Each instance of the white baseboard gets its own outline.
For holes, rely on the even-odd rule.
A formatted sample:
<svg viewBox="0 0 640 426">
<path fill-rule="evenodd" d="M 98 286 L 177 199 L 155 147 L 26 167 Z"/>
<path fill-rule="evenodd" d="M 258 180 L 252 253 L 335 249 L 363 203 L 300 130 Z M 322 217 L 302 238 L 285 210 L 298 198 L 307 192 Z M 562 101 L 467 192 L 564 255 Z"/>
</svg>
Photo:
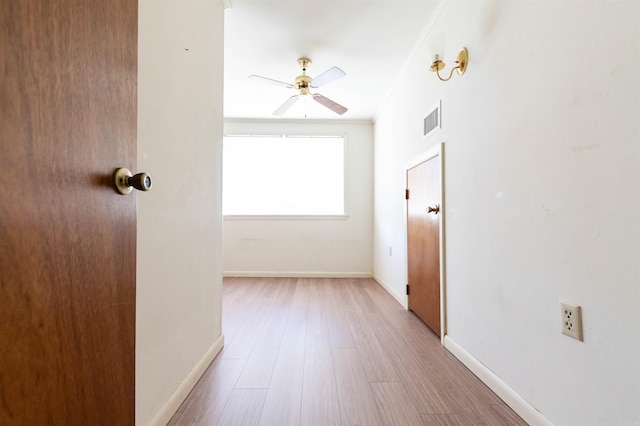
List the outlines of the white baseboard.
<svg viewBox="0 0 640 426">
<path fill-rule="evenodd" d="M 525 421 L 532 426 L 552 426 L 552 423 L 547 420 L 544 416 L 512 389 L 490 370 L 479 361 L 451 339 L 448 335 L 444 337 L 444 346 L 459 360 L 468 368 L 499 397 Z"/>
<path fill-rule="evenodd" d="M 198 362 L 184 380 L 178 387 L 152 420 L 149 422 L 148 426 L 163 426 L 168 423 L 211 363 L 224 346 L 224 337 L 222 334 L 209 349 L 202 359 Z"/>
<path fill-rule="evenodd" d="M 408 303 L 407 296 L 405 295 L 401 295 L 396 292 L 387 284 L 379 277 L 375 274 L 374 273 L 373 278 L 379 284 L 395 299 L 405 308 L 403 309 L 408 309 Z"/>
<path fill-rule="evenodd" d="M 254 277 L 258 278 L 265 277 L 282 277 L 305 278 L 372 278 L 372 272 L 333 272 L 311 271 L 223 271 L 223 277 Z"/>
</svg>

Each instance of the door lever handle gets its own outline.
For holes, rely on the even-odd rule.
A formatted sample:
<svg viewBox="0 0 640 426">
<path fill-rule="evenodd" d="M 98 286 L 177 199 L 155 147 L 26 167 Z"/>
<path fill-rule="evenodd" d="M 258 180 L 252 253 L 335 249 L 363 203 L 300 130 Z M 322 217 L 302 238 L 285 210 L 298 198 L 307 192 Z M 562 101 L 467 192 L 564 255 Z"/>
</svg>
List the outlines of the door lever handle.
<svg viewBox="0 0 640 426">
<path fill-rule="evenodd" d="M 152 185 L 152 180 L 149 174 L 143 172 L 133 175 L 127 168 L 120 168 L 114 171 L 114 183 L 117 191 L 121 194 L 126 195 L 132 192 L 132 189 L 135 188 L 141 191 L 149 191 Z"/>
<path fill-rule="evenodd" d="M 440 210 L 440 206 L 436 204 L 435 206 L 429 206 L 427 209 L 427 213 L 435 213 L 436 215 L 438 214 Z"/>
</svg>

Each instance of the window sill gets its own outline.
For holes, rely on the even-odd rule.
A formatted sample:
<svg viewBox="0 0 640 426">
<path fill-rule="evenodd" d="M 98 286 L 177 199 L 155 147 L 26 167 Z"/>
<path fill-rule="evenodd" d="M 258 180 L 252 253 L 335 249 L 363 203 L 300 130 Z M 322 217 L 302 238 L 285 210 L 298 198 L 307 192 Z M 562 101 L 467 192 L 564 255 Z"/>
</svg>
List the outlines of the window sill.
<svg viewBox="0 0 640 426">
<path fill-rule="evenodd" d="M 346 220 L 350 217 L 347 215 L 224 215 L 222 220 L 239 221 L 295 221 L 304 220 L 323 221 Z"/>
</svg>

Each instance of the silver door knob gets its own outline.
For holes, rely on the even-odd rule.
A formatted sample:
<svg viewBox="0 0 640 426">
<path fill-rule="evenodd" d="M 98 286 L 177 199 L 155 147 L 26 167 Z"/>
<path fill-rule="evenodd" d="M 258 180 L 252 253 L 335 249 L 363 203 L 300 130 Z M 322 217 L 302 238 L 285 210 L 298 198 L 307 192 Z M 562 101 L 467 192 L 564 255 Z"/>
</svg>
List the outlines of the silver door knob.
<svg viewBox="0 0 640 426">
<path fill-rule="evenodd" d="M 435 213 L 436 215 L 438 214 L 440 210 L 440 206 L 439 205 L 435 205 L 434 207 L 430 206 L 427 208 L 427 212 L 430 213 Z"/>
<path fill-rule="evenodd" d="M 143 172 L 133 175 L 127 168 L 120 168 L 114 171 L 114 181 L 116 189 L 118 192 L 124 195 L 131 193 L 132 189 L 135 188 L 141 191 L 149 191 L 152 185 L 152 180 L 149 174 Z"/>
</svg>

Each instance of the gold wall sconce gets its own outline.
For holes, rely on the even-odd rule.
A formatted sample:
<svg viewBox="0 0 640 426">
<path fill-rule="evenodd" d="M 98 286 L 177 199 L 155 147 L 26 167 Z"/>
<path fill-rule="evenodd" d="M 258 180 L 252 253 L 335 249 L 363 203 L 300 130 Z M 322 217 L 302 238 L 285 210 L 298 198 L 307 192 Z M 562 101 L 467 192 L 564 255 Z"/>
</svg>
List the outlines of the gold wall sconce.
<svg viewBox="0 0 640 426">
<path fill-rule="evenodd" d="M 442 60 L 443 54 L 435 54 L 431 65 L 430 70 L 437 73 L 438 78 L 442 81 L 448 81 L 452 76 L 454 71 L 457 71 L 458 75 L 462 76 L 465 72 L 467 68 L 468 62 L 468 53 L 467 49 L 463 47 L 458 53 L 455 63 L 457 63 L 455 67 L 451 69 L 450 75 L 446 79 L 441 77 L 439 73 L 445 66 L 445 64 Z"/>
</svg>

